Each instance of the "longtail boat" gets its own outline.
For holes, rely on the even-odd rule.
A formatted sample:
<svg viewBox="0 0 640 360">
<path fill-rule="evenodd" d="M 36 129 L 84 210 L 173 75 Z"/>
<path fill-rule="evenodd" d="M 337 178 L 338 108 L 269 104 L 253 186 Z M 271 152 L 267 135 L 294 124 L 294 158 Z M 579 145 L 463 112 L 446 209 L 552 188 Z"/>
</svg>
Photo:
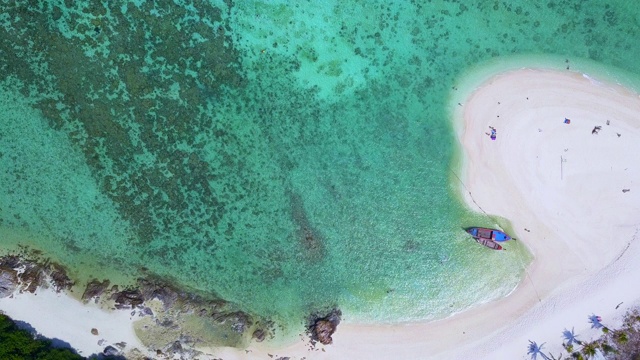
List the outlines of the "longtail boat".
<svg viewBox="0 0 640 360">
<path fill-rule="evenodd" d="M 496 250 L 501 250 L 503 249 L 501 245 L 500 245 L 494 241 L 493 240 L 475 237 L 475 241 L 491 249 Z"/>
<path fill-rule="evenodd" d="M 471 236 L 477 239 L 482 239 L 491 240 L 495 242 L 503 242 L 512 239 L 509 235 L 502 231 L 495 229 L 486 228 L 478 227 L 467 228 L 466 230 Z"/>
</svg>

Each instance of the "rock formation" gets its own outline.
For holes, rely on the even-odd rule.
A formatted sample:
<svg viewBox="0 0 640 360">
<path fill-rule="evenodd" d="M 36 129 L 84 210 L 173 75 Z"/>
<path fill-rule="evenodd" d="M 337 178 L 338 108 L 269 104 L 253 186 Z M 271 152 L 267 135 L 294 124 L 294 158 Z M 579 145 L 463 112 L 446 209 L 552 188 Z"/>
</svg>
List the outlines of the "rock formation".
<svg viewBox="0 0 640 360">
<path fill-rule="evenodd" d="M 275 329 L 269 326 L 270 322 L 263 319 L 257 319 L 245 312 L 239 310 L 237 306 L 209 294 L 201 293 L 195 290 L 181 288 L 155 276 L 148 276 L 126 286 L 112 285 L 109 280 L 93 279 L 87 283 L 82 296 L 82 301 L 94 301 L 103 303 L 108 299 L 118 309 L 131 309 L 131 316 L 148 317 L 146 325 L 141 329 L 145 344 L 166 354 L 186 354 L 190 356 L 197 353 L 195 345 L 211 340 L 217 346 L 245 346 L 251 340 L 262 341 L 272 334 Z M 37 253 L 32 260 L 30 255 L 0 257 L 0 298 L 8 296 L 17 290 L 35 292 L 39 286 L 51 285 L 58 291 L 69 289 L 73 284 L 62 266 L 41 258 Z M 204 339 L 198 332 L 188 328 L 185 319 L 189 319 L 189 323 L 200 323 L 204 326 L 215 328 L 218 335 Z M 104 353 L 115 354 L 114 347 L 108 347 Z M 97 336 L 99 332 L 97 328 L 92 328 L 90 333 Z M 162 304 L 158 307 L 154 300 Z"/>
<path fill-rule="evenodd" d="M 143 303 L 145 299 L 142 294 L 138 289 L 128 289 L 113 294 L 112 298 L 116 303 L 115 307 L 119 309 L 130 308 L 135 308 Z"/>
<path fill-rule="evenodd" d="M 87 301 L 93 298 L 100 297 L 110 284 L 109 280 L 103 280 L 101 283 L 98 279 L 93 279 L 88 283 L 82 296 L 82 301 Z"/>
<path fill-rule="evenodd" d="M 17 272 L 13 269 L 4 267 L 0 269 L 0 298 L 6 297 L 12 294 L 18 285 L 18 281 Z"/>
<path fill-rule="evenodd" d="M 253 332 L 252 337 L 256 342 L 263 342 L 266 336 L 266 332 L 262 329 L 257 329 Z"/>
<path fill-rule="evenodd" d="M 327 315 L 323 317 L 318 317 L 312 316 L 311 321 L 309 326 L 309 330 L 312 342 L 319 342 L 324 345 L 328 345 L 332 343 L 332 336 L 335 332 L 340 321 L 341 311 L 336 308 Z"/>
<path fill-rule="evenodd" d="M 2 269 L 2 273 L 13 275 L 4 275 L 4 280 L 7 285 L 11 282 L 14 275 L 17 280 L 13 282 L 16 286 L 13 289 L 19 288 L 21 291 L 24 290 L 34 293 L 36 289 L 47 281 L 54 287 L 56 291 L 68 290 L 74 285 L 73 281 L 67 276 L 66 271 L 63 266 L 48 260 L 41 261 L 25 259 L 17 256 L 10 255 L 0 258 L 0 269 Z"/>
</svg>

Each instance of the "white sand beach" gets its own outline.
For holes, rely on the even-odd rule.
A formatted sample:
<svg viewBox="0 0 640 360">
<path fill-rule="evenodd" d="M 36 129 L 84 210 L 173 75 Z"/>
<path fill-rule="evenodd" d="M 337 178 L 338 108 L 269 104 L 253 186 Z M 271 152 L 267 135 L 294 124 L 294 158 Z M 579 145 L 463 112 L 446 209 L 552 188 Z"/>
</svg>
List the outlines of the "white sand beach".
<svg viewBox="0 0 640 360">
<path fill-rule="evenodd" d="M 475 338 L 465 355 L 474 354 L 474 358 L 525 358 L 527 341 L 548 342 L 547 348 L 558 354 L 562 342 L 561 331 L 573 328 L 587 339 L 593 333 L 587 320 L 588 315 L 595 313 L 613 326 L 628 307 L 640 303 L 640 289 L 629 287 L 640 274 L 640 269 L 633 265 L 640 257 L 640 246 L 636 241 L 640 226 L 640 192 L 636 188 L 640 180 L 638 157 L 640 150 L 640 100 L 639 95 L 618 85 L 597 81 L 581 73 L 544 70 L 516 70 L 495 77 L 475 92 L 463 106 L 463 116 L 458 133 L 464 150 L 465 198 L 470 207 L 508 218 L 512 223 L 519 241 L 524 242 L 535 258 L 526 278 L 512 295 L 489 306 L 478 315 L 486 322 L 483 331 L 493 335 Z M 491 126 L 497 128 L 497 139 L 493 142 L 486 134 Z"/>
<path fill-rule="evenodd" d="M 121 351 L 125 354 L 130 354 L 133 349 L 138 349 L 138 354 L 147 355 L 146 349 L 136 336 L 134 331 L 133 322 L 139 319 L 138 314 L 132 315 L 132 310 L 122 310 L 106 311 L 93 302 L 85 304 L 64 293 L 58 293 L 53 288 L 39 287 L 35 293 L 17 291 L 10 297 L 0 298 L 0 310 L 15 320 L 28 323 L 32 327 L 41 335 L 51 339 L 62 340 L 78 351 L 79 355 L 88 356 L 94 354 L 100 354 L 109 345 Z M 92 329 L 97 329 L 97 335 L 92 334 Z"/>
<path fill-rule="evenodd" d="M 557 356 L 561 348 L 563 330 L 573 328 L 583 341 L 596 337 L 599 332 L 591 329 L 586 317 L 592 314 L 601 316 L 605 325 L 616 327 L 627 308 L 640 304 L 640 288 L 635 286 L 640 275 L 640 245 L 638 239 L 640 222 L 640 96 L 618 85 L 596 81 L 577 72 L 521 69 L 494 76 L 476 89 L 468 89 L 469 98 L 458 107 L 454 120 L 463 151 L 462 178 L 465 185 L 461 190 L 470 208 L 509 219 L 515 231 L 513 235 L 530 249 L 535 258 L 521 284 L 508 296 L 442 320 L 427 323 L 385 326 L 360 325 L 343 322 L 334 335 L 334 344 L 310 349 L 306 337 L 288 347 L 276 349 L 254 342 L 248 350 L 218 349 L 212 354 L 227 360 L 288 356 L 294 359 L 526 359 L 528 340 L 547 343 L 545 350 Z M 96 345 L 100 338 L 132 344 L 136 342 L 127 313 L 106 314 L 41 290 L 38 295 L 22 294 L 19 299 L 1 299 L 0 309 L 19 320 L 27 321 L 45 335 L 68 341 L 87 354 L 103 348 Z M 489 126 L 497 128 L 497 140 L 488 138 Z M 100 336 L 90 335 L 91 327 L 99 328 Z"/>
<path fill-rule="evenodd" d="M 591 329 L 587 317 L 592 314 L 601 316 L 606 326 L 616 327 L 629 307 L 640 305 L 640 288 L 633 286 L 640 275 L 640 245 L 638 241 L 640 221 L 640 96 L 618 85 L 597 81 L 583 74 L 567 71 L 522 69 L 500 74 L 469 90 L 470 97 L 459 106 L 454 119 L 463 149 L 463 194 L 468 205 L 473 209 L 509 219 L 514 227 L 515 237 L 529 248 L 535 257 L 523 281 L 509 296 L 439 321 L 417 324 L 377 326 L 342 323 L 334 336 L 334 344 L 312 351 L 301 342 L 285 349 L 270 350 L 257 346 L 248 354 L 228 350 L 220 353 L 226 359 L 258 357 L 266 352 L 276 356 L 313 359 L 527 359 L 528 340 L 546 344 L 544 349 L 557 356 L 562 349 L 562 330 L 573 329 L 584 340 L 596 338 L 599 331 Z M 497 128 L 497 140 L 490 140 L 489 125 Z M 601 127 L 597 134 L 592 132 L 597 125 Z"/>
</svg>

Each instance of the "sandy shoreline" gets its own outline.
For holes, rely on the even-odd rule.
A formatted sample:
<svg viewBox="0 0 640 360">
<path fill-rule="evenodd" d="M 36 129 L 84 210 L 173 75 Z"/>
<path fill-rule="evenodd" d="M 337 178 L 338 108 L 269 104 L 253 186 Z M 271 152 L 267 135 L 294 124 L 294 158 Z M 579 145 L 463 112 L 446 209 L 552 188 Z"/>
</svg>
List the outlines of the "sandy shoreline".
<svg viewBox="0 0 640 360">
<path fill-rule="evenodd" d="M 478 307 L 443 320 L 425 323 L 388 326 L 341 324 L 334 336 L 334 345 L 310 352 L 303 342 L 277 351 L 255 346 L 252 353 L 256 359 L 267 353 L 295 358 L 331 359 L 338 358 L 360 359 L 393 358 L 416 359 L 526 359 L 528 340 L 547 343 L 545 349 L 557 356 L 562 349 L 562 330 L 573 328 L 583 341 L 597 337 L 599 332 L 591 329 L 586 317 L 594 313 L 600 315 L 608 326 L 617 326 L 628 307 L 640 305 L 640 289 L 629 287 L 640 274 L 634 263 L 640 259 L 640 245 L 637 240 L 640 229 L 640 189 L 635 188 L 640 177 L 640 169 L 635 158 L 640 151 L 640 99 L 637 94 L 618 85 L 597 81 L 583 74 L 568 71 L 520 69 L 507 72 L 490 78 L 476 89 L 467 89 L 469 96 L 454 112 L 457 135 L 463 149 L 461 176 L 465 185 L 460 190 L 469 208 L 509 219 L 516 232 L 515 236 L 529 248 L 535 258 L 518 288 L 507 297 Z M 246 356 L 231 350 L 222 353 L 225 359 L 240 359 Z M 497 128 L 498 140 L 492 141 L 487 135 L 490 126 Z M 602 127 L 597 134 L 591 134 L 595 126 Z M 565 117 L 572 121 L 565 125 Z"/>
<path fill-rule="evenodd" d="M 509 219 L 515 231 L 514 235 L 528 247 L 535 257 L 522 283 L 507 297 L 439 321 L 401 325 L 359 325 L 342 322 L 334 336 L 334 344 L 310 350 L 307 338 L 285 348 L 274 349 L 265 344 L 252 343 L 248 350 L 224 349 L 212 350 L 213 355 L 228 360 L 288 356 L 294 359 L 374 359 L 381 358 L 424 359 L 525 359 L 528 340 L 547 343 L 546 349 L 557 355 L 561 349 L 563 329 L 573 327 L 584 341 L 598 334 L 589 328 L 587 316 L 593 313 L 600 315 L 608 326 L 615 326 L 628 307 L 640 304 L 640 289 L 630 286 L 640 274 L 640 269 L 633 264 L 640 259 L 640 245 L 637 240 L 640 233 L 640 168 L 636 158 L 640 151 L 640 96 L 620 86 L 601 82 L 576 72 L 524 69 L 511 71 L 491 78 L 477 89 L 467 89 L 470 97 L 455 110 L 454 121 L 463 152 L 461 177 L 465 186 L 460 190 L 470 208 Z M 53 305 L 75 309 L 76 324 L 85 335 L 80 345 L 65 338 L 61 332 L 47 334 L 40 328 L 52 326 L 53 318 L 32 316 L 19 308 L 44 306 L 40 303 L 31 303 L 4 298 L 0 303 L 0 309 L 19 320 L 26 321 L 47 336 L 54 336 L 69 342 L 85 354 L 94 350 L 98 339 L 83 328 L 96 321 L 98 313 L 84 314 L 85 309 L 79 302 Z M 127 313 L 117 322 L 133 331 Z M 486 134 L 491 126 L 497 128 L 497 139 L 493 142 Z M 127 332 L 118 334 L 135 344 L 135 334 Z M 597 134 L 591 134 L 595 126 L 602 127 Z"/>
<path fill-rule="evenodd" d="M 635 157 L 640 151 L 640 99 L 638 95 L 620 86 L 598 82 L 579 73 L 547 70 L 516 70 L 493 77 L 476 91 L 460 106 L 456 116 L 457 134 L 463 148 L 463 180 L 467 189 L 461 189 L 468 205 L 478 211 L 476 203 L 486 212 L 510 219 L 519 240 L 525 243 L 535 257 L 522 284 L 509 296 L 443 320 L 428 323 L 387 326 L 341 324 L 334 336 L 334 344 L 326 348 L 324 353 L 313 352 L 313 358 L 344 358 L 469 359 L 526 358 L 528 340 L 548 343 L 546 348 L 557 355 L 561 349 L 563 329 L 572 328 L 585 339 L 597 335 L 590 327 L 586 317 L 595 312 L 614 327 L 628 307 L 640 304 L 640 290 L 627 287 L 640 273 L 632 264 L 640 258 L 640 247 L 635 240 L 640 226 L 640 189 L 634 189 L 640 173 Z M 306 356 L 297 345 L 277 352 L 291 356 Z M 493 142 L 486 134 L 491 126 L 497 127 L 498 139 Z M 598 134 L 591 133 L 595 126 L 602 126 Z M 569 117 L 570 124 L 563 123 Z"/>
<path fill-rule="evenodd" d="M 133 323 L 139 319 L 138 311 L 132 310 L 120 310 L 108 311 L 91 302 L 85 304 L 62 292 L 57 292 L 51 287 L 39 287 L 35 293 L 17 291 L 10 297 L 0 298 L 0 310 L 15 320 L 25 322 L 31 326 L 41 335 L 48 338 L 61 340 L 67 343 L 83 356 L 102 353 L 107 346 L 111 346 L 126 354 L 131 354 L 132 349 L 138 349 L 138 354 L 148 354 L 144 346 L 137 337 L 134 330 Z M 97 330 L 97 335 L 92 334 L 92 329 Z"/>
<path fill-rule="evenodd" d="M 612 322 L 628 307 L 640 301 L 640 291 L 623 286 L 640 274 L 629 265 L 640 256 L 636 236 L 640 227 L 640 193 L 633 188 L 640 176 L 640 169 L 635 158 L 640 146 L 640 101 L 638 95 L 620 86 L 597 81 L 583 74 L 545 70 L 518 70 L 494 77 L 463 104 L 463 120 L 457 135 L 463 145 L 466 191 L 465 200 L 473 208 L 473 199 L 486 212 L 509 218 L 518 236 L 536 256 L 527 277 L 514 294 L 496 304 L 501 311 L 487 310 L 487 322 L 498 317 L 505 326 L 492 338 L 483 339 L 484 344 L 469 348 L 476 356 L 524 358 L 527 341 L 549 342 L 549 349 L 560 350 L 562 329 L 575 327 L 577 333 L 588 334 L 587 316 L 595 312 Z M 484 134 L 491 125 L 497 129 L 498 138 L 493 142 Z M 602 127 L 597 133 L 591 134 L 596 126 Z M 615 310 L 619 301 L 625 304 Z"/>
</svg>

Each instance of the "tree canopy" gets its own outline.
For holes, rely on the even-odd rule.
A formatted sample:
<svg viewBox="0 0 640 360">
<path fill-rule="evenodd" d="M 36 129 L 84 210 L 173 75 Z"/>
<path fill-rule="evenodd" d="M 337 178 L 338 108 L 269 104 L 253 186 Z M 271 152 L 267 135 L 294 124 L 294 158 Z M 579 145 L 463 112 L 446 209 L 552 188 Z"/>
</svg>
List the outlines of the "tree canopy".
<svg viewBox="0 0 640 360">
<path fill-rule="evenodd" d="M 71 349 L 59 349 L 53 347 L 50 340 L 36 338 L 26 330 L 19 329 L 17 325 L 7 316 L 0 314 L 0 359 L 9 360 L 23 360 L 27 359 L 50 360 L 79 360 L 85 358 L 73 352 Z"/>
</svg>

